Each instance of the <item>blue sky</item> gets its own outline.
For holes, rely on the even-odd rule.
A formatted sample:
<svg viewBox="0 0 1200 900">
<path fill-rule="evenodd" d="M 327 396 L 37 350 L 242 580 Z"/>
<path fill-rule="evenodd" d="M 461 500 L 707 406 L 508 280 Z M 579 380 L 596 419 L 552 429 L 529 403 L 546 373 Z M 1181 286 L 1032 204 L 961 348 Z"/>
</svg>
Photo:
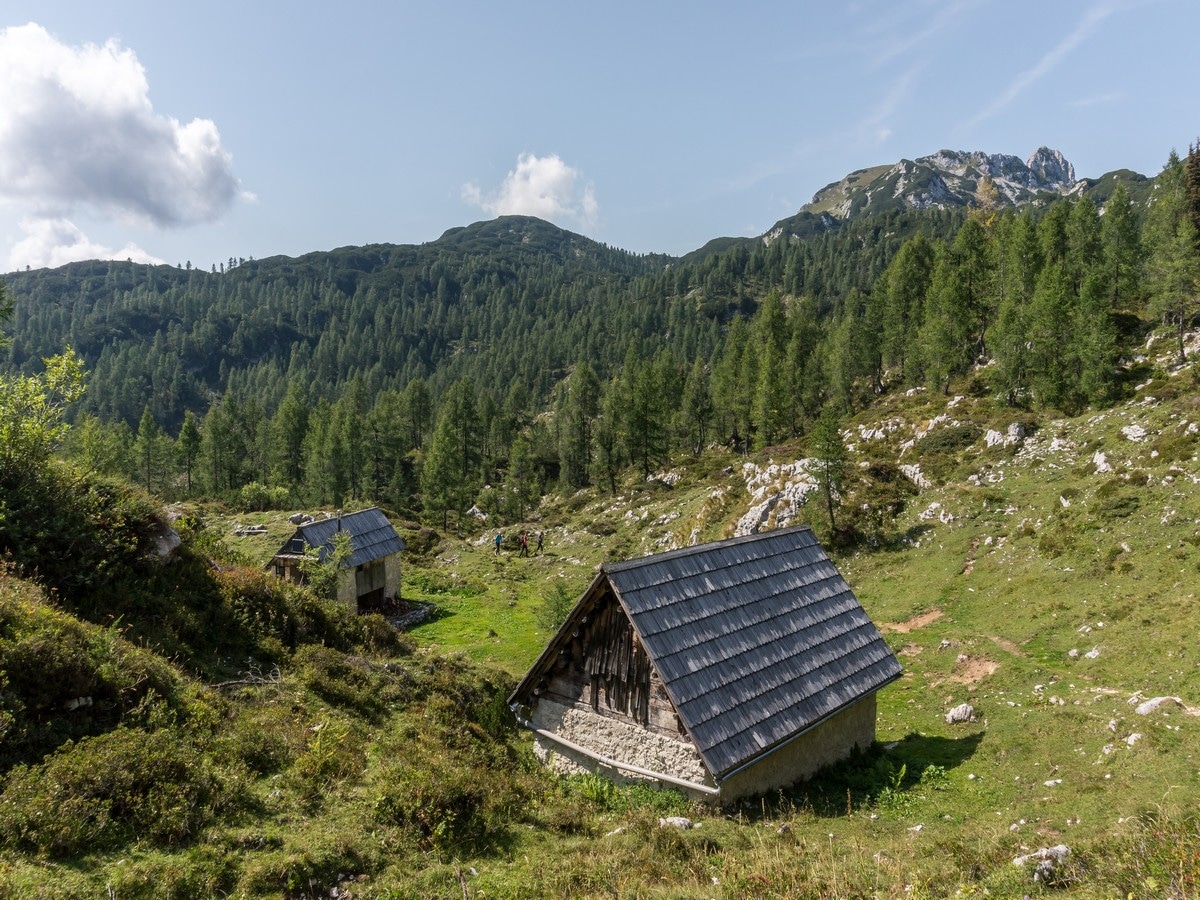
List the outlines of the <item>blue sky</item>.
<svg viewBox="0 0 1200 900">
<path fill-rule="evenodd" d="M 1200 132 L 1195 86 L 1200 80 L 1200 5 L 1191 0 L 910 0 L 730 3 L 331 3 L 213 0 L 201 5 L 142 0 L 7 0 L 0 12 L 0 272 L 100 256 L 209 266 L 227 258 L 290 255 L 368 243 L 424 243 L 448 229 L 509 212 L 534 214 L 608 244 L 637 252 L 687 253 L 715 237 L 759 235 L 804 205 L 818 189 L 857 168 L 926 155 L 943 148 L 1029 155 L 1042 144 L 1062 151 L 1082 178 L 1124 167 L 1155 175 L 1173 147 L 1183 153 Z"/>
</svg>

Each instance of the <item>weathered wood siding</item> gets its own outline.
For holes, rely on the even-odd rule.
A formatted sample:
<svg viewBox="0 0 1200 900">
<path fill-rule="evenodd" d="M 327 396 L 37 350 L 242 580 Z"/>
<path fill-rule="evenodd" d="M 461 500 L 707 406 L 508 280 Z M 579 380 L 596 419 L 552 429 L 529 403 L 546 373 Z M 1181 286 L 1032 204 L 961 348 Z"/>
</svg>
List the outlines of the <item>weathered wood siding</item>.
<svg viewBox="0 0 1200 900">
<path fill-rule="evenodd" d="M 562 646 L 544 684 L 538 687 L 537 698 L 547 697 L 558 703 L 588 708 L 599 714 L 638 725 L 656 733 L 688 740 L 663 683 L 619 603 L 607 590 L 600 595 Z"/>
</svg>

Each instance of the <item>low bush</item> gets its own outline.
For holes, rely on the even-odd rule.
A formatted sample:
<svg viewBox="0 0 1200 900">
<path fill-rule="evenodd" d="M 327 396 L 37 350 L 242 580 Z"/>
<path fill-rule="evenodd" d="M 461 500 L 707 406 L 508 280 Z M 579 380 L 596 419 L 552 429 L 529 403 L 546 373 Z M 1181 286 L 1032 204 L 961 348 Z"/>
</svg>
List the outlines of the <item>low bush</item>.
<svg viewBox="0 0 1200 900">
<path fill-rule="evenodd" d="M 0 724 L 0 773 L 17 762 L 35 762 L 65 742 L 111 729 L 149 700 L 178 711 L 181 677 L 164 659 L 123 639 L 119 625 L 104 628 L 80 621 L 46 604 L 39 589 L 8 574 L 0 572 L 0 719 L 8 725 Z"/>
<path fill-rule="evenodd" d="M 241 783 L 227 773 L 220 773 L 195 746 L 170 728 L 149 733 L 121 726 L 107 733 L 64 745 L 40 765 L 14 767 L 0 796 L 0 838 L 7 845 L 52 857 L 70 857 L 82 853 L 115 848 L 139 839 L 166 847 L 177 847 L 193 841 L 211 820 L 240 809 L 246 800 Z"/>
</svg>

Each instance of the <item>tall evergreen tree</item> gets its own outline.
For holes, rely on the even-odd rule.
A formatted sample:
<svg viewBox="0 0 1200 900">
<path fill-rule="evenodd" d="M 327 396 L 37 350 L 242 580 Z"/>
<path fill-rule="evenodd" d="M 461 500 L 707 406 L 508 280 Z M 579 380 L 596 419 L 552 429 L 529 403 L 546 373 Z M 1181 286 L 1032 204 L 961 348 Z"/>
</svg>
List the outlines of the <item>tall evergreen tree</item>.
<svg viewBox="0 0 1200 900">
<path fill-rule="evenodd" d="M 1200 308 L 1197 289 L 1200 284 L 1200 256 L 1197 249 L 1197 230 L 1187 211 L 1187 194 L 1184 165 L 1173 151 L 1156 181 L 1155 190 L 1147 216 L 1146 230 L 1149 236 L 1150 249 L 1148 275 L 1152 311 L 1166 324 L 1174 326 L 1177 345 L 1177 362 L 1182 365 L 1185 360 L 1184 335 Z"/>
<path fill-rule="evenodd" d="M 848 455 L 841 434 L 841 420 L 833 406 L 827 406 L 816 422 L 810 436 L 810 451 L 814 460 L 818 486 L 825 506 L 831 538 L 836 535 L 837 525 L 836 511 L 844 484 L 848 462 Z"/>
<path fill-rule="evenodd" d="M 1108 287 L 1109 298 L 1108 305 L 1113 310 L 1129 309 L 1139 298 L 1144 258 L 1144 253 L 1137 213 L 1123 181 L 1118 181 L 1111 196 L 1105 205 L 1101 231 L 1106 272 L 1104 280 Z"/>
</svg>

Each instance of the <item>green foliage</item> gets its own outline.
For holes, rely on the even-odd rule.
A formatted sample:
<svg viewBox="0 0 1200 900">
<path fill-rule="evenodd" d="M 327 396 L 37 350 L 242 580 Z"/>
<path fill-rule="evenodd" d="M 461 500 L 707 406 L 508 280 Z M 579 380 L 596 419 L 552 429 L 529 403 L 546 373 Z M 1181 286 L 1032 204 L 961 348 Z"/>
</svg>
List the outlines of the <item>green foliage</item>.
<svg viewBox="0 0 1200 900">
<path fill-rule="evenodd" d="M 354 552 L 353 539 L 349 533 L 340 530 L 335 533 L 329 548 L 308 548 L 301 563 L 301 570 L 311 591 L 319 598 L 331 602 L 337 600 L 340 581 L 344 575 L 347 564 Z"/>
<path fill-rule="evenodd" d="M 297 785 L 302 801 L 312 808 L 329 799 L 329 793 L 344 783 L 355 781 L 364 769 L 365 759 L 359 736 L 347 723 L 326 721 L 314 723 L 307 731 L 306 747 L 294 760 L 291 771 L 292 778 Z"/>
<path fill-rule="evenodd" d="M 270 487 L 255 481 L 242 487 L 238 492 L 238 507 L 247 512 L 259 512 L 272 509 L 284 509 L 289 505 L 290 493 L 285 487 Z"/>
<path fill-rule="evenodd" d="M 977 441 L 982 435 L 982 428 L 972 424 L 963 424 L 944 427 L 935 430 L 922 439 L 920 446 L 923 454 L 939 455 L 956 453 L 969 447 Z"/>
<path fill-rule="evenodd" d="M 118 847 L 130 841 L 145 840 L 165 847 L 178 846 L 194 841 L 208 822 L 240 804 L 241 785 L 227 773 L 218 772 L 194 748 L 169 731 L 146 732 L 120 727 L 107 733 L 66 744 L 40 765 L 18 767 L 10 771 L 0 801 L 0 834 L 5 844 L 52 857 L 66 857 Z"/>
<path fill-rule="evenodd" d="M 548 632 L 555 632 L 563 623 L 574 606 L 577 599 L 562 582 L 556 581 L 543 592 L 542 598 L 536 612 L 536 617 L 539 627 Z"/>
<path fill-rule="evenodd" d="M 44 359 L 45 370 L 42 374 L 27 376 L 0 375 L 0 474 L 17 470 L 29 471 L 41 465 L 66 434 L 68 427 L 63 418 L 66 408 L 83 396 L 85 378 L 82 359 L 68 347 L 65 353 Z"/>
</svg>

